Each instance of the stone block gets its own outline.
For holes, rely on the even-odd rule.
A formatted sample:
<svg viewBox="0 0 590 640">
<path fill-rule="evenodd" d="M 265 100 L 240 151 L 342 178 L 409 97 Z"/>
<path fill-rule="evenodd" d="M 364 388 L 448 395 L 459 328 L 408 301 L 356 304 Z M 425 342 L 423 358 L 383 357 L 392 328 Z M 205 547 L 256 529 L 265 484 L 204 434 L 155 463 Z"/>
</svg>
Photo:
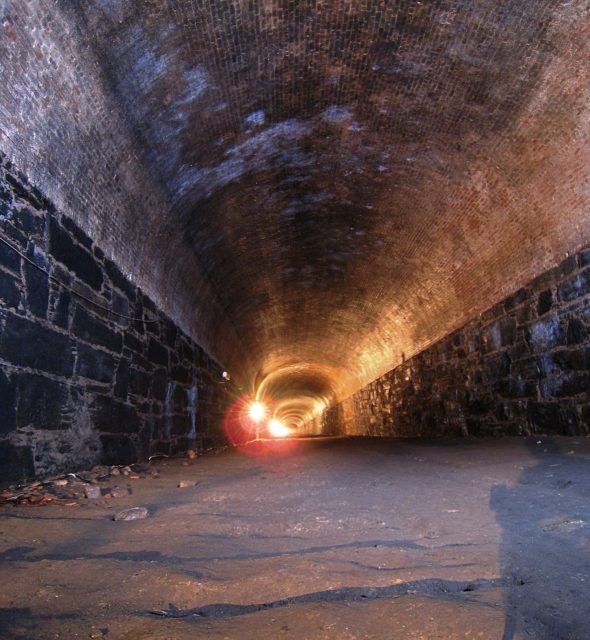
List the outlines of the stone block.
<svg viewBox="0 0 590 640">
<path fill-rule="evenodd" d="M 559 407 L 557 403 L 545 403 L 530 401 L 527 406 L 527 419 L 532 427 L 534 432 L 538 433 L 559 434 L 563 432 Z"/>
<path fill-rule="evenodd" d="M 589 331 L 585 324 L 579 319 L 574 317 L 569 319 L 567 326 L 567 332 L 566 336 L 568 345 L 576 345 L 588 340 L 589 335 Z"/>
<path fill-rule="evenodd" d="M 156 365 L 160 365 L 167 368 L 169 364 L 168 359 L 168 350 L 153 338 L 150 338 L 148 346 L 147 359 L 152 363 Z"/>
<path fill-rule="evenodd" d="M 515 316 L 516 321 L 518 326 L 521 326 L 527 323 L 534 321 L 538 317 L 534 305 L 530 304 L 531 305 L 524 305 L 516 309 Z"/>
<path fill-rule="evenodd" d="M 486 380 L 491 381 L 500 379 L 510 375 L 511 369 L 511 358 L 504 350 L 503 352 L 487 355 L 484 359 L 482 365 L 482 369 Z M 457 362 L 454 366 L 458 366 Z"/>
<path fill-rule="evenodd" d="M 5 244 L 0 242 L 0 265 L 16 273 L 20 272 L 20 265 L 21 259 L 18 253 L 9 247 Z"/>
<path fill-rule="evenodd" d="M 0 436 L 9 433 L 16 428 L 16 412 L 15 408 L 16 402 L 15 386 L 12 380 L 8 377 L 4 371 L 0 370 Z"/>
<path fill-rule="evenodd" d="M 531 354 L 531 349 L 529 344 L 525 336 L 518 332 L 517 338 L 513 345 L 509 348 L 507 352 L 511 360 L 515 360 L 520 359 L 526 357 Z"/>
<path fill-rule="evenodd" d="M 19 228 L 15 227 L 9 220 L 0 218 L 0 230 L 3 236 L 14 246 L 21 252 L 25 252 L 30 238 Z"/>
<path fill-rule="evenodd" d="M 34 476 L 35 471 L 32 451 L 29 447 L 19 446 L 15 446 L 7 441 L 0 440 L 0 486 L 23 481 Z"/>
<path fill-rule="evenodd" d="M 504 302 L 504 309 L 508 312 L 512 310 L 516 307 L 526 302 L 529 295 L 529 291 L 525 288 L 521 288 L 514 294 L 508 298 Z"/>
<path fill-rule="evenodd" d="M 140 422 L 136 409 L 132 405 L 124 403 L 114 398 L 106 396 L 95 396 L 92 408 L 92 421 L 95 428 L 99 431 L 109 433 L 135 433 L 139 430 Z"/>
<path fill-rule="evenodd" d="M 161 440 L 153 439 L 151 443 L 151 451 L 155 454 L 164 454 L 168 455 L 172 453 L 170 441 L 162 439 Z"/>
<path fill-rule="evenodd" d="M 573 273 L 578 268 L 578 263 L 576 255 L 571 255 L 561 262 L 553 271 L 554 274 L 557 279 L 561 279 Z"/>
<path fill-rule="evenodd" d="M 24 233 L 29 240 L 39 241 L 43 241 L 45 236 L 45 214 L 35 213 L 25 206 L 14 210 L 13 219 L 13 224 Z"/>
<path fill-rule="evenodd" d="M 553 360 L 554 364 L 564 371 L 571 371 L 590 370 L 590 347 L 584 347 L 586 348 L 569 349 L 558 351 L 553 354 Z"/>
<path fill-rule="evenodd" d="M 92 245 L 92 240 L 71 220 L 65 216 L 62 216 L 60 220 L 61 224 L 66 231 L 79 243 L 88 249 L 91 249 Z"/>
<path fill-rule="evenodd" d="M 48 272 L 50 267 L 49 261 L 43 252 L 32 244 L 27 252 L 27 257 L 35 263 L 39 268 L 34 267 L 31 263 L 24 262 L 23 268 L 25 279 L 25 297 L 27 309 L 34 315 L 46 319 L 49 299 L 49 276 L 43 272 Z"/>
<path fill-rule="evenodd" d="M 183 385 L 189 385 L 192 380 L 191 370 L 186 367 L 180 366 L 176 366 L 171 369 L 171 378 L 176 381 Z"/>
<path fill-rule="evenodd" d="M 146 332 L 151 335 L 159 342 L 161 337 L 160 322 L 145 322 L 144 327 Z M 154 314 L 144 314 L 146 320 L 150 320 L 154 318 Z"/>
<path fill-rule="evenodd" d="M 126 400 L 130 386 L 130 363 L 128 359 L 122 358 L 119 362 L 116 374 L 116 378 L 114 390 L 114 394 L 116 397 Z"/>
<path fill-rule="evenodd" d="M 181 359 L 188 363 L 193 363 L 195 359 L 195 354 L 194 350 L 188 340 L 184 336 L 180 342 L 180 355 Z"/>
<path fill-rule="evenodd" d="M 179 385 L 175 385 L 174 390 L 172 396 L 172 403 L 173 409 L 175 413 L 185 413 L 187 409 L 188 403 L 187 394 L 185 388 Z"/>
<path fill-rule="evenodd" d="M 101 434 L 100 437 L 102 448 L 101 464 L 106 465 L 128 464 L 137 461 L 137 449 L 135 443 L 128 437 L 123 435 L 105 434 Z"/>
<path fill-rule="evenodd" d="M 535 433 L 553 434 L 560 435 L 575 435 L 578 431 L 579 426 L 577 416 L 573 407 L 562 406 L 558 403 L 531 401 L 527 405 L 527 419 L 532 428 Z"/>
<path fill-rule="evenodd" d="M 516 339 L 516 320 L 512 317 L 508 316 L 499 320 L 498 322 L 500 337 L 500 345 L 504 347 L 512 345 Z"/>
<path fill-rule="evenodd" d="M 511 378 L 500 380 L 498 380 L 492 383 L 491 388 L 496 393 L 502 398 L 523 398 L 536 397 L 536 384 L 531 381 L 518 380 Z"/>
<path fill-rule="evenodd" d="M 163 402 L 165 397 L 168 381 L 168 376 L 166 370 L 161 368 L 153 372 L 152 378 L 152 388 L 151 393 L 153 397 Z"/>
<path fill-rule="evenodd" d="M 44 204 L 39 197 L 39 193 L 36 189 L 33 193 L 29 186 L 22 181 L 9 174 L 6 174 L 6 182 L 10 185 L 15 196 L 24 202 L 26 202 L 39 211 L 43 208 Z"/>
<path fill-rule="evenodd" d="M 51 315 L 51 321 L 57 326 L 66 330 L 69 328 L 70 310 L 70 305 L 72 298 L 70 291 L 64 287 L 60 287 L 55 306 Z"/>
<path fill-rule="evenodd" d="M 130 316 L 129 302 L 127 298 L 113 291 L 112 298 L 112 308 L 114 312 L 123 316 Z M 117 322 L 122 323 L 126 323 L 129 321 L 127 319 L 116 316 L 114 318 Z"/>
<path fill-rule="evenodd" d="M 135 301 L 137 294 L 137 288 L 127 279 L 116 265 L 110 259 L 104 259 L 104 269 L 113 286 L 115 287 L 125 294 L 128 300 L 132 302 Z"/>
<path fill-rule="evenodd" d="M 19 280 L 10 274 L 0 270 L 0 301 L 4 303 L 8 308 L 17 309 L 19 305 L 21 295 L 19 285 Z"/>
<path fill-rule="evenodd" d="M 31 427 L 36 429 L 57 430 L 65 428 L 64 415 L 67 411 L 69 399 L 67 386 L 43 376 L 25 372 L 17 373 L 15 378 L 18 397 L 16 419 L 18 427 Z"/>
<path fill-rule="evenodd" d="M 114 379 L 115 365 L 115 360 L 113 356 L 99 349 L 80 343 L 77 348 L 78 354 L 76 364 L 76 375 L 105 383 L 112 383 Z"/>
<path fill-rule="evenodd" d="M 142 354 L 145 349 L 145 343 L 133 335 L 129 329 L 124 334 L 124 340 L 123 342 L 124 346 L 135 352 Z"/>
<path fill-rule="evenodd" d="M 136 298 L 134 317 L 139 318 L 144 318 L 144 311 L 142 301 L 143 297 L 138 289 L 137 293 Z M 142 336 L 146 333 L 146 324 L 141 320 L 135 320 L 133 323 L 133 327 L 136 333 Z"/>
<path fill-rule="evenodd" d="M 187 415 L 175 415 L 170 417 L 170 424 L 171 430 L 170 432 L 172 436 L 183 436 L 189 433 L 191 428 L 190 419 Z"/>
<path fill-rule="evenodd" d="M 494 402 L 492 398 L 488 397 L 473 397 L 468 399 L 466 403 L 466 409 L 467 413 L 475 415 L 483 415 L 491 412 L 494 408 Z"/>
<path fill-rule="evenodd" d="M 131 353 L 132 364 L 137 367 L 141 368 L 148 371 L 153 369 L 153 365 L 143 356 L 138 353 L 132 352 Z"/>
<path fill-rule="evenodd" d="M 553 357 L 553 353 L 537 356 L 537 364 L 539 372 L 541 378 L 546 378 L 554 374 L 556 369 L 556 364 Z"/>
<path fill-rule="evenodd" d="M 587 268 L 566 281 L 559 286 L 557 291 L 558 299 L 563 302 L 568 302 L 590 293 L 590 268 Z"/>
<path fill-rule="evenodd" d="M 102 346 L 115 353 L 120 354 L 122 349 L 123 342 L 121 333 L 114 331 L 107 325 L 103 319 L 92 315 L 79 304 L 77 304 L 72 323 L 72 332 L 79 338 L 88 342 Z"/>
<path fill-rule="evenodd" d="M 103 276 L 102 271 L 94 256 L 77 243 L 73 241 L 70 235 L 61 226 L 55 218 L 51 217 L 49 226 L 50 252 L 55 259 L 63 264 L 96 291 L 100 290 L 103 282 Z"/>
<path fill-rule="evenodd" d="M 151 383 L 151 377 L 149 373 L 135 367 L 131 367 L 129 373 L 129 392 L 136 395 L 144 397 L 148 397 Z"/>
<path fill-rule="evenodd" d="M 539 294 L 537 304 L 537 312 L 538 316 L 542 316 L 553 308 L 553 294 L 550 289 L 546 289 Z"/>
<path fill-rule="evenodd" d="M 561 383 L 558 391 L 554 395 L 561 397 L 567 397 L 576 396 L 584 394 L 586 397 L 590 390 L 590 373 L 570 372 L 565 374 L 561 378 Z"/>
<path fill-rule="evenodd" d="M 5 330 L 0 337 L 0 355 L 12 364 L 31 368 L 68 377 L 72 376 L 74 360 L 72 340 L 67 336 L 45 327 L 38 323 L 16 315 L 9 314 L 6 320 Z"/>
<path fill-rule="evenodd" d="M 519 379 L 530 380 L 538 380 L 541 376 L 541 367 L 539 361 L 536 357 L 530 357 L 515 362 L 512 364 L 511 373 Z"/>
<path fill-rule="evenodd" d="M 176 327 L 170 320 L 166 320 L 163 324 L 163 344 L 171 349 L 175 348 L 176 339 L 178 335 L 178 331 Z"/>
<path fill-rule="evenodd" d="M 565 343 L 565 336 L 558 317 L 554 313 L 532 324 L 528 327 L 527 334 L 528 342 L 532 350 L 537 353 L 545 352 Z"/>
</svg>

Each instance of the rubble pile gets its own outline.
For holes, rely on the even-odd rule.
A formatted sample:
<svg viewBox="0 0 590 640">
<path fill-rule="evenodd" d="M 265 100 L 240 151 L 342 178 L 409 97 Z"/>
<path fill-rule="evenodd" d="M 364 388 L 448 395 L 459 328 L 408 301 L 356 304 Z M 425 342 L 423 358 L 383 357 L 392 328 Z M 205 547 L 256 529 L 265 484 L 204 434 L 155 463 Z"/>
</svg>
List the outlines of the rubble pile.
<svg viewBox="0 0 590 640">
<path fill-rule="evenodd" d="M 90 470 L 76 473 L 70 473 L 57 477 L 20 485 L 13 485 L 4 490 L 0 491 L 0 504 L 25 505 L 32 505 L 41 506 L 51 504 L 67 506 L 78 506 L 87 500 L 93 500 L 126 497 L 130 492 L 126 487 L 116 486 L 126 481 L 137 481 L 150 477 L 160 477 L 161 471 L 150 468 L 149 462 L 129 465 L 97 466 Z"/>
</svg>

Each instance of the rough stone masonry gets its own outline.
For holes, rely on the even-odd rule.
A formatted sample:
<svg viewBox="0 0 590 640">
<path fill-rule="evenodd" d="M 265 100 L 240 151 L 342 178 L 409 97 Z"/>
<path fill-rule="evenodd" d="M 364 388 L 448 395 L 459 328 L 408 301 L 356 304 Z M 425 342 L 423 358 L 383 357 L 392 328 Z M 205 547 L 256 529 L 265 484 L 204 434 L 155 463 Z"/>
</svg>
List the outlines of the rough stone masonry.
<svg viewBox="0 0 590 640">
<path fill-rule="evenodd" d="M 325 432 L 352 435 L 417 437 L 474 435 L 478 436 L 548 434 L 565 435 L 590 435 L 590 248 L 567 258 L 557 267 L 543 274 L 463 327 L 386 374 L 325 413 L 322 419 Z"/>
<path fill-rule="evenodd" d="M 4 243 L 0 243 L 0 463 L 2 483 L 88 467 L 97 464 L 131 463 L 155 452 L 168 453 L 195 446 L 207 446 L 220 440 L 220 422 L 228 387 L 223 382 L 221 367 L 159 310 L 70 219 L 56 211 L 53 205 L 4 159 L 0 157 L 0 232 L 3 239 L 29 259 L 33 265 Z"/>
</svg>

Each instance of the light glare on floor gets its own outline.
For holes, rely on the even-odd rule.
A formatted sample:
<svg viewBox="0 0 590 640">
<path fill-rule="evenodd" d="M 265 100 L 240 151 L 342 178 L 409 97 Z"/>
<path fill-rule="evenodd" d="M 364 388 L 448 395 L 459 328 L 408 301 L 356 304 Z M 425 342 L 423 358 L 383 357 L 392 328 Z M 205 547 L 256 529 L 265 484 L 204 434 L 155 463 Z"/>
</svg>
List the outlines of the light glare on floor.
<svg viewBox="0 0 590 640">
<path fill-rule="evenodd" d="M 268 427 L 270 435 L 274 437 L 285 437 L 290 434 L 290 430 L 281 422 L 273 418 L 269 423 Z"/>
</svg>

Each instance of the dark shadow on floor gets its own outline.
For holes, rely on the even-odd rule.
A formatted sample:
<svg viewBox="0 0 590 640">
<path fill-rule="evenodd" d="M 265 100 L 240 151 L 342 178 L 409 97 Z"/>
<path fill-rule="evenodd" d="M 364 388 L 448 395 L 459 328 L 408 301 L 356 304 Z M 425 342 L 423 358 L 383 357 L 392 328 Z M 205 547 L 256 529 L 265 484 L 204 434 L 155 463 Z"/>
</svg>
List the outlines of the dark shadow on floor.
<svg viewBox="0 0 590 640">
<path fill-rule="evenodd" d="M 500 559 L 503 582 L 507 584 L 505 626 L 502 640 L 513 640 L 517 637 L 530 637 L 536 640 L 581 640 L 590 638 L 590 564 L 589 461 L 571 451 L 571 443 L 564 442 L 566 450 L 562 451 L 558 443 L 548 438 L 527 439 L 526 445 L 536 462 L 522 473 L 516 486 L 497 485 L 492 488 L 490 502 L 502 531 Z"/>
<path fill-rule="evenodd" d="M 36 615 L 28 608 L 21 608 L 9 607 L 7 608 L 0 608 L 0 636 L 1 640 L 30 640 L 41 637 L 44 623 L 48 620 L 59 620 L 76 619 L 78 616 L 74 614 L 61 614 L 42 616 Z"/>
<path fill-rule="evenodd" d="M 271 609 L 278 609 L 291 606 L 312 603 L 325 603 L 358 602 L 420 594 L 441 598 L 466 595 L 479 591 L 483 591 L 497 588 L 503 585 L 501 580 L 453 581 L 432 578 L 380 587 L 346 587 L 315 592 L 268 602 L 243 605 L 228 603 L 218 603 L 190 609 L 179 609 L 171 604 L 167 610 L 156 610 L 148 613 L 165 618 L 211 618 L 220 619 L 245 615 Z M 484 602 L 482 606 L 487 606 Z"/>
</svg>

